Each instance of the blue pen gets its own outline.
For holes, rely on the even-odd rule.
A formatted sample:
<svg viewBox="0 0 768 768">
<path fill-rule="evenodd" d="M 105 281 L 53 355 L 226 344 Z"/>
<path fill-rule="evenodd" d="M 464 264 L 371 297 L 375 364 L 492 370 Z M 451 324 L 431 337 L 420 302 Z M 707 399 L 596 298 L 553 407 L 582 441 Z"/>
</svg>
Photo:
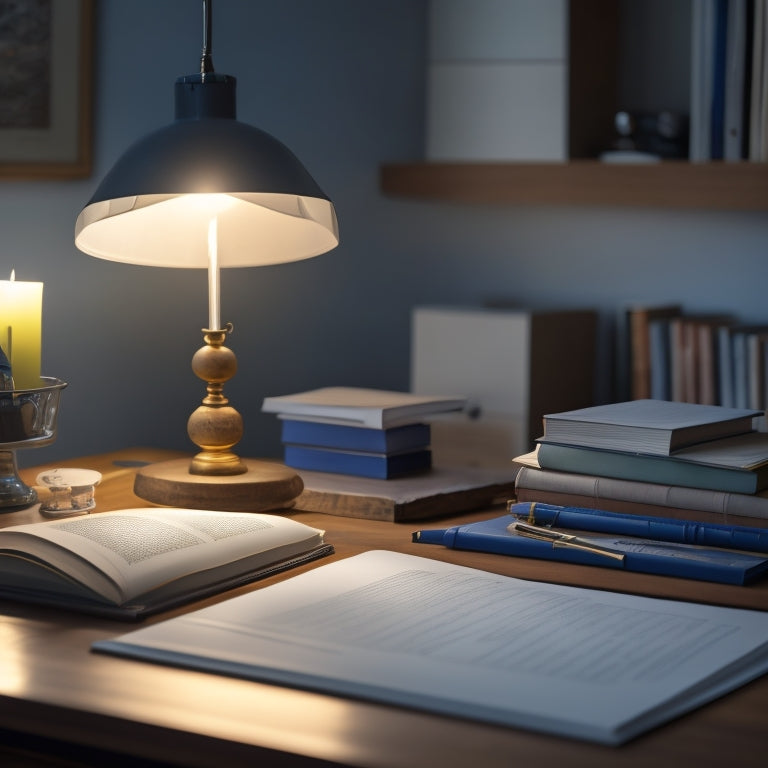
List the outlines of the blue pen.
<svg viewBox="0 0 768 768">
<path fill-rule="evenodd" d="M 509 504 L 508 511 L 520 519 L 534 524 L 613 534 L 625 535 L 661 541 L 727 548 L 764 553 L 768 552 L 768 530 L 739 526 L 694 522 L 669 518 L 617 513 L 587 508 L 562 506 L 533 502 Z"/>
</svg>

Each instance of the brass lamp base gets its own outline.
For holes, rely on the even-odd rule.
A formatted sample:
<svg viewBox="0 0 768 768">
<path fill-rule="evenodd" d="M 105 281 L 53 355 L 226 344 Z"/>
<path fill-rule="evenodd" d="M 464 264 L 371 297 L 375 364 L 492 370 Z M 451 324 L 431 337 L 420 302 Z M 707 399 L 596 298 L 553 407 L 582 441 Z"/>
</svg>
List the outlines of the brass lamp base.
<svg viewBox="0 0 768 768">
<path fill-rule="evenodd" d="M 230 450 L 243 437 L 242 419 L 223 394 L 223 384 L 235 374 L 238 367 L 234 353 L 223 345 L 232 328 L 228 323 L 225 329 L 217 330 L 203 329 L 205 345 L 194 354 L 192 362 L 193 372 L 207 384 L 207 395 L 188 419 L 188 435 L 201 451 L 192 458 L 168 461 L 147 466 L 137 472 L 134 487 L 135 494 L 144 500 L 161 505 L 195 509 L 254 512 L 290 508 L 303 489 L 303 481 L 295 472 L 276 462 L 242 459 Z"/>
<path fill-rule="evenodd" d="M 190 459 L 184 458 L 149 465 L 138 470 L 134 485 L 134 493 L 149 502 L 161 505 L 195 509 L 249 512 L 259 512 L 290 508 L 303 489 L 303 481 L 295 472 L 278 463 L 248 459 L 240 459 L 247 471 L 234 475 L 198 475 L 190 473 Z"/>
</svg>

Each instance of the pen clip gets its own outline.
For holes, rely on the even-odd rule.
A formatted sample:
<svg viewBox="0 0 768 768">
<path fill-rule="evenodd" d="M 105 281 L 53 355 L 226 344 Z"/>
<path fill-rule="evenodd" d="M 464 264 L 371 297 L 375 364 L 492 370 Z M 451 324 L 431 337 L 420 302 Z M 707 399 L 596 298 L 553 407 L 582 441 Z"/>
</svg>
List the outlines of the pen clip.
<svg viewBox="0 0 768 768">
<path fill-rule="evenodd" d="M 572 534 L 567 534 L 550 529 L 532 525 L 518 521 L 514 521 L 506 529 L 511 532 L 532 539 L 551 542 L 553 547 L 565 547 L 578 549 L 600 555 L 623 562 L 625 558 L 625 554 L 606 547 L 601 546 Z"/>
</svg>

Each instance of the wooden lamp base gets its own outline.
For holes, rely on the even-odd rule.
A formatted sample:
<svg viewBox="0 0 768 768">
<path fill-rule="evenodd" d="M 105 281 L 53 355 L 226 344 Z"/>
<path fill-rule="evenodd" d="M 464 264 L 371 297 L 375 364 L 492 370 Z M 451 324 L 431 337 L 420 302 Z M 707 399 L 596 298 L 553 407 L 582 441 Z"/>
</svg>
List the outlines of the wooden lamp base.
<svg viewBox="0 0 768 768">
<path fill-rule="evenodd" d="M 245 472 L 235 475 L 199 475 L 190 473 L 190 459 L 184 458 L 149 465 L 140 469 L 135 477 L 134 494 L 149 502 L 161 505 L 185 508 L 227 511 L 258 512 L 291 508 L 303 489 L 303 481 L 294 471 L 276 462 L 241 459 L 246 468 Z"/>
<path fill-rule="evenodd" d="M 223 384 L 235 374 L 237 365 L 234 353 L 224 345 L 225 338 L 233 329 L 230 322 L 223 330 L 203 329 L 205 345 L 194 354 L 192 363 L 194 373 L 207 384 L 207 395 L 189 418 L 187 428 L 190 439 L 202 450 L 191 459 L 181 459 L 153 464 L 138 470 L 133 491 L 141 498 L 159 505 L 196 509 L 255 512 L 291 508 L 303 489 L 303 481 L 295 472 L 276 462 L 241 459 L 231 449 L 243 435 L 242 418 L 223 394 Z"/>
</svg>

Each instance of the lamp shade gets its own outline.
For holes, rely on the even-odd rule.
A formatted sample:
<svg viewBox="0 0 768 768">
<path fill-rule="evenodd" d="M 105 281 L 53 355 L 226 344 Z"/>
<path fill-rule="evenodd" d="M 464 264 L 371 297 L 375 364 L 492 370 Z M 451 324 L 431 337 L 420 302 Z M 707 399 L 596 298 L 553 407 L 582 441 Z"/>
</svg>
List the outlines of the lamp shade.
<svg viewBox="0 0 768 768">
<path fill-rule="evenodd" d="M 81 251 L 100 258 L 142 265 L 203 268 L 209 266 L 207 235 L 210 219 L 217 218 L 219 263 L 221 267 L 252 266 L 300 260 L 326 252 L 338 244 L 338 226 L 333 205 L 291 150 L 265 131 L 235 120 L 235 77 L 210 73 L 183 77 L 176 81 L 176 118 L 173 123 L 150 134 L 130 147 L 105 177 L 76 220 L 75 243 Z"/>
</svg>

